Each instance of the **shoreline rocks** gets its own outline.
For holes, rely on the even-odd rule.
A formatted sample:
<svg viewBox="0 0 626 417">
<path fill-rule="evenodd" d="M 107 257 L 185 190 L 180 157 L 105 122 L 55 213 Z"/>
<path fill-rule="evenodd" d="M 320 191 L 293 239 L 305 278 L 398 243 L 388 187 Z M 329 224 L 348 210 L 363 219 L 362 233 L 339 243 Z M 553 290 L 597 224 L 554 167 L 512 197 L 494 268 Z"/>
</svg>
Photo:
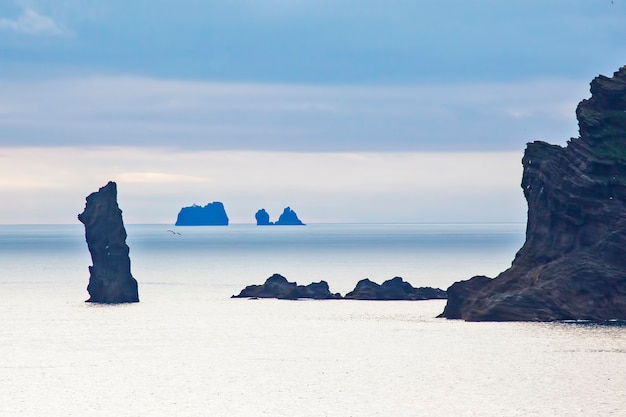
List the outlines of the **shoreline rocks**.
<svg viewBox="0 0 626 417">
<path fill-rule="evenodd" d="M 86 302 L 103 303 L 123 303 L 138 302 L 138 284 L 131 274 L 130 267 L 129 248 L 126 243 L 127 234 L 122 219 L 122 211 L 118 208 L 117 197 L 117 187 L 115 182 L 111 182 L 86 198 L 86 205 L 84 211 L 78 215 L 78 220 L 85 225 L 85 236 L 93 265 L 89 267 L 90 276 L 87 290 L 91 296 Z"/>
<path fill-rule="evenodd" d="M 480 276 L 453 284 L 448 290 L 448 302 L 440 317 L 473 321 L 531 321 L 586 320 L 599 321 L 626 320 L 626 65 L 610 77 L 598 76 L 591 83 L 591 98 L 580 101 L 576 111 L 580 136 L 569 141 L 566 148 L 537 141 L 528 144 L 522 161 L 523 167 L 522 188 L 528 204 L 528 218 L 525 243 L 516 255 L 510 268 L 493 279 Z"/>
</svg>

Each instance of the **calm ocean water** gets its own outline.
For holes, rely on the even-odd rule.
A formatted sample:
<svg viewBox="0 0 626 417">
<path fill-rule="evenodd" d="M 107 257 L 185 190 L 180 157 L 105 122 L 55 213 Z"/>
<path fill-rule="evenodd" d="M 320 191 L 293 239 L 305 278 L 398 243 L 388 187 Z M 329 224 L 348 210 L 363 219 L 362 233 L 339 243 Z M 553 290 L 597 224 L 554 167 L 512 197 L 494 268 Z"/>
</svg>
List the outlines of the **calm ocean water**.
<svg viewBox="0 0 626 417">
<path fill-rule="evenodd" d="M 127 225 L 133 272 L 139 283 L 141 303 L 112 306 L 86 304 L 89 257 L 81 224 L 65 226 L 0 226 L 0 416 L 552 416 L 626 416 L 626 327 L 555 323 L 468 323 L 433 318 L 445 307 L 442 301 L 408 302 L 242 300 L 228 298 L 249 284 L 259 284 L 276 271 L 303 285 L 325 278 L 333 291 L 344 293 L 352 289 L 358 280 L 367 277 L 379 282 L 399 275 L 416 286 L 448 287 L 452 282 L 479 274 L 494 275 L 508 267 L 523 241 L 524 224 L 459 225 L 311 225 L 304 227 L 262 227 L 235 224 L 227 227 L 180 228 L 164 225 Z"/>
</svg>

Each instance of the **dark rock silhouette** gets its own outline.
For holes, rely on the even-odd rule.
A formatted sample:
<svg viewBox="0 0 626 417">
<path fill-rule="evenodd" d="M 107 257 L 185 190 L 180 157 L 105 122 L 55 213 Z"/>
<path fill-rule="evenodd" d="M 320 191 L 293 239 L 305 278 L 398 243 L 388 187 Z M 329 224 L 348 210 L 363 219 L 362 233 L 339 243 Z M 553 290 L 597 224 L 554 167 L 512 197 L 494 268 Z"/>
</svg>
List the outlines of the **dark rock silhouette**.
<svg viewBox="0 0 626 417">
<path fill-rule="evenodd" d="M 126 244 L 126 231 L 123 224 L 122 213 L 118 206 L 116 183 L 111 182 L 86 198 L 86 205 L 83 213 L 78 215 L 79 221 L 85 225 L 85 236 L 93 265 L 89 267 L 90 277 L 87 289 L 91 296 L 86 302 L 107 303 L 117 303 L 138 302 L 138 284 L 131 274 L 130 267 L 129 248 Z"/>
<path fill-rule="evenodd" d="M 270 217 L 266 210 L 262 208 L 262 209 L 258 210 L 256 214 L 255 213 L 255 218 L 258 226 L 271 225 L 273 225 L 273 222 L 270 222 Z"/>
<path fill-rule="evenodd" d="M 591 98 L 581 101 L 576 110 L 580 136 L 570 140 L 565 148 L 541 142 L 528 143 L 523 160 L 522 188 L 528 204 L 528 218 L 525 243 L 516 255 L 511 267 L 493 279 L 481 276 L 453 284 L 448 290 L 448 302 L 440 317 L 473 321 L 483 321 L 626 320 L 626 65 L 611 77 L 597 76 L 591 83 Z"/>
<path fill-rule="evenodd" d="M 416 288 L 404 280 L 399 276 L 384 282 L 380 285 L 368 279 L 364 279 L 358 282 L 354 290 L 346 294 L 344 298 L 348 299 L 369 300 L 416 300 L 439 299 L 446 299 L 446 291 L 437 288 L 425 287 Z"/>
<path fill-rule="evenodd" d="M 176 226 L 226 226 L 229 222 L 223 203 L 219 202 L 212 202 L 203 207 L 195 204 L 191 206 L 182 208 L 177 217 Z"/>
<path fill-rule="evenodd" d="M 322 281 L 304 286 L 298 285 L 294 282 L 288 282 L 286 278 L 279 274 L 274 274 L 266 280 L 263 285 L 252 285 L 245 288 L 236 296 L 231 298 L 263 298 L 296 299 L 302 298 L 317 299 L 342 299 L 341 294 L 330 292 L 327 282 Z M 415 288 L 401 278 L 396 277 L 379 285 L 367 279 L 361 280 L 353 291 L 346 295 L 344 299 L 375 300 L 413 300 L 446 299 L 446 292 L 442 290 L 428 287 L 422 288 Z"/>
<path fill-rule="evenodd" d="M 286 207 L 283 212 L 279 217 L 278 221 L 271 223 L 269 214 L 263 208 L 257 211 L 255 217 L 258 226 L 275 225 L 304 225 L 304 223 L 300 220 L 295 212 L 290 207 Z"/>
<path fill-rule="evenodd" d="M 263 285 L 252 285 L 248 286 L 241 291 L 239 295 L 235 296 L 233 294 L 232 298 L 262 298 L 295 299 L 303 298 L 316 299 L 330 299 L 341 298 L 340 294 L 332 294 L 326 281 L 321 281 L 317 283 L 313 283 L 306 286 L 298 285 L 294 282 L 288 282 L 286 278 L 278 274 L 274 274 L 266 280 Z"/>
</svg>

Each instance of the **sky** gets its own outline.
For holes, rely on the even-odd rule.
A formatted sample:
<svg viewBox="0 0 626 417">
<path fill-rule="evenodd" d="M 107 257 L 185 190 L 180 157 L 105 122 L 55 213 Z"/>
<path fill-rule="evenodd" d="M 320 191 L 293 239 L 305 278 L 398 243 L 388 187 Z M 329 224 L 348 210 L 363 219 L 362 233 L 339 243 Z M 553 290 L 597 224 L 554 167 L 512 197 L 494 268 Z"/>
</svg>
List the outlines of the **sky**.
<svg viewBox="0 0 626 417">
<path fill-rule="evenodd" d="M 626 0 L 528 0 L 524 1 L 466 0 L 421 1 L 417 0 L 317 0 L 107 0 L 0 0 L 0 224 L 29 223 L 75 223 L 86 196 L 111 180 L 118 182 L 119 202 L 127 223 L 173 223 L 181 206 L 223 201 L 232 223 L 253 223 L 256 210 L 265 207 L 274 221 L 286 206 L 293 208 L 304 222 L 524 222 L 527 208 L 521 190 L 521 159 L 527 141 L 542 140 L 562 145 L 578 134 L 574 110 L 579 101 L 589 96 L 589 82 L 599 74 L 610 75 L 626 62 Z"/>
</svg>

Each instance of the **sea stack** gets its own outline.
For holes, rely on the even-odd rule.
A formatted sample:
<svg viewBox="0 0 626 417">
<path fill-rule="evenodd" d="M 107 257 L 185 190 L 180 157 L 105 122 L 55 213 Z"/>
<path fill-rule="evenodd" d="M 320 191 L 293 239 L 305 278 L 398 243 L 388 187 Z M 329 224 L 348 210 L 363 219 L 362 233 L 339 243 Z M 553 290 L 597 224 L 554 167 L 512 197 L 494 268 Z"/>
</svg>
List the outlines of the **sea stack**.
<svg viewBox="0 0 626 417">
<path fill-rule="evenodd" d="M 175 225 L 178 226 L 226 226 L 229 224 L 229 220 L 223 202 L 217 202 L 209 203 L 203 207 L 195 204 L 191 206 L 182 208 L 179 212 Z"/>
<path fill-rule="evenodd" d="M 279 218 L 276 222 L 271 222 L 270 217 L 266 210 L 263 208 L 257 211 L 255 215 L 255 218 L 258 226 L 278 225 L 279 226 L 298 226 L 305 225 L 298 217 L 295 211 L 289 207 L 285 207 L 283 211 Z"/>
<path fill-rule="evenodd" d="M 580 136 L 569 141 L 566 148 L 538 141 L 528 144 L 522 161 L 523 167 L 522 189 L 528 204 L 528 217 L 525 242 L 509 268 L 494 279 L 482 276 L 455 283 L 447 290 L 448 300 L 441 317 L 478 321 L 626 320 L 626 65 L 610 77 L 598 76 L 591 83 L 591 98 L 581 101 L 576 110 Z"/>
<path fill-rule="evenodd" d="M 79 221 L 85 225 L 85 237 L 92 260 L 93 265 L 89 267 L 90 277 L 87 289 L 91 297 L 86 302 L 105 303 L 127 303 L 139 301 L 137 281 L 131 275 L 130 267 L 129 248 L 126 243 L 127 234 L 122 219 L 122 211 L 118 208 L 117 197 L 117 187 L 115 182 L 110 182 L 105 186 L 87 196 L 85 209 L 78 217 Z"/>
<path fill-rule="evenodd" d="M 255 217 L 258 226 L 273 225 L 273 222 L 270 222 L 270 217 L 266 210 L 262 208 L 256 212 Z"/>
<path fill-rule="evenodd" d="M 305 225 L 298 217 L 295 211 L 293 211 L 290 207 L 286 207 L 281 215 L 280 214 L 278 221 L 274 224 L 279 225 Z"/>
</svg>

